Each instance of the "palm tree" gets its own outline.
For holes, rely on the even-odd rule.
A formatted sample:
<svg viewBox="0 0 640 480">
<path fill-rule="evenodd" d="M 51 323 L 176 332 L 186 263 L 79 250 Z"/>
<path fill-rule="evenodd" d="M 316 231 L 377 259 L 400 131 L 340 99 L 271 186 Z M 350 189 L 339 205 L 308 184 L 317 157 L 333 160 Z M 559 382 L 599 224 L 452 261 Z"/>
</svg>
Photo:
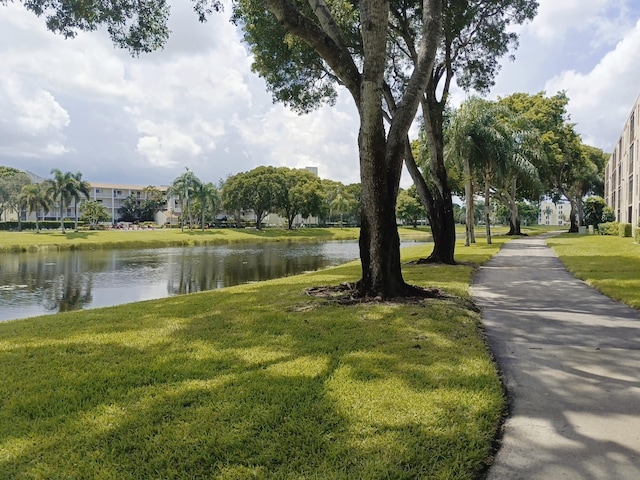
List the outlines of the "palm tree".
<svg viewBox="0 0 640 480">
<path fill-rule="evenodd" d="M 344 227 L 343 226 L 343 214 L 348 210 L 349 206 L 349 202 L 340 191 L 335 197 L 331 203 L 331 210 L 340 215 L 340 228 Z"/>
<path fill-rule="evenodd" d="M 185 206 L 187 210 L 189 222 L 189 228 L 192 228 L 191 204 L 190 199 L 197 185 L 201 183 L 194 173 L 187 168 L 186 167 L 186 172 L 176 178 L 173 182 L 168 193 L 170 195 L 175 195 L 180 203 L 181 207 L 181 215 L 182 219 L 181 226 L 182 231 L 184 231 L 184 223 Z"/>
<path fill-rule="evenodd" d="M 507 112 L 506 107 L 499 107 L 495 103 L 476 97 L 472 97 L 465 102 L 455 114 L 446 133 L 447 137 L 447 146 L 445 153 L 448 161 L 462 166 L 465 184 L 466 218 L 466 247 L 475 242 L 474 221 L 474 173 L 484 169 L 485 195 L 485 217 L 487 232 L 487 241 L 491 244 L 490 227 L 490 193 L 489 188 L 499 160 L 505 157 L 505 152 L 510 148 L 511 136 L 499 119 L 500 115 L 504 116 Z"/>
<path fill-rule="evenodd" d="M 53 168 L 51 172 L 54 178 L 46 181 L 47 183 L 46 189 L 48 194 L 54 202 L 57 202 L 59 206 L 59 210 L 61 226 L 61 232 L 65 234 L 64 219 L 64 212 L 72 197 L 72 193 L 74 190 L 76 181 L 71 172 L 67 172 L 63 173 L 61 170 Z"/>
<path fill-rule="evenodd" d="M 74 221 L 75 219 L 74 231 L 77 232 L 78 230 L 78 204 L 81 194 L 86 200 L 90 200 L 90 195 L 91 187 L 90 183 L 82 179 L 82 173 L 76 170 L 76 173 L 71 175 L 74 181 L 73 186 L 69 193 L 74 200 Z"/>
<path fill-rule="evenodd" d="M 34 183 L 23 186 L 20 194 L 26 206 L 29 213 L 35 213 L 35 219 L 36 233 L 40 232 L 38 220 L 38 210 L 42 209 L 44 211 L 49 210 L 51 203 L 51 199 L 48 195 L 46 185 L 39 183 Z"/>
<path fill-rule="evenodd" d="M 215 212 L 219 199 L 218 191 L 214 184 L 210 182 L 206 183 L 199 182 L 195 187 L 194 193 L 200 204 L 201 210 L 201 227 L 204 232 L 205 220 L 205 215 L 207 211 Z"/>
</svg>

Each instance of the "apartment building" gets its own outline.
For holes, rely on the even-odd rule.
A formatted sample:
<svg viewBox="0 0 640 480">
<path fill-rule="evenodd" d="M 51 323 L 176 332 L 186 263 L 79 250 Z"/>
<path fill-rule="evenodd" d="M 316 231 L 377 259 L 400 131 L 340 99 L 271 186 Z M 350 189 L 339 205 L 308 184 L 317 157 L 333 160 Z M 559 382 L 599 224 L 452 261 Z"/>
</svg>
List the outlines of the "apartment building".
<svg viewBox="0 0 640 480">
<path fill-rule="evenodd" d="M 102 204 L 110 214 L 112 223 L 119 218 L 119 210 L 123 205 L 123 201 L 128 197 L 132 196 L 141 202 L 147 199 L 146 186 L 118 184 L 91 182 L 91 187 L 89 199 Z M 180 213 L 180 207 L 176 198 L 167 198 L 165 208 L 156 215 L 156 223 L 163 224 L 169 222 L 173 219 L 175 224 Z M 154 187 L 166 195 L 169 186 Z M 70 208 L 72 210 L 73 204 Z"/>
<path fill-rule="evenodd" d="M 539 225 L 546 225 L 561 226 L 570 224 L 570 212 L 571 208 L 569 202 L 559 202 L 555 203 L 549 200 L 544 200 L 540 202 L 538 222 Z"/>
<path fill-rule="evenodd" d="M 123 205 L 123 201 L 128 197 L 132 196 L 140 201 L 146 200 L 148 195 L 146 191 L 147 186 L 93 182 L 89 182 L 91 186 L 89 199 L 101 203 L 106 208 L 110 215 L 110 223 L 116 222 L 119 217 L 119 210 Z M 179 204 L 176 198 L 170 196 L 166 201 L 165 207 L 156 214 L 156 222 L 161 225 L 167 223 L 177 223 L 181 212 Z M 47 212 L 44 215 L 40 212 L 37 217 L 46 220 L 60 220 L 60 210 L 55 206 L 53 209 Z M 64 218 L 74 218 L 74 211 L 75 207 L 72 200 L 63 213 Z M 169 186 L 158 186 L 157 189 L 166 194 Z M 23 219 L 33 221 L 35 221 L 35 213 L 32 213 Z M 42 181 L 42 177 L 33 178 L 34 181 Z M 79 204 L 85 199 L 83 198 Z"/>
<path fill-rule="evenodd" d="M 637 122 L 640 117 L 640 95 L 634 105 L 628 117 L 605 168 L 605 202 L 614 210 L 617 221 L 637 225 L 640 217 L 640 182 L 638 178 L 639 169 L 637 164 L 638 154 L 638 145 L 640 141 Z"/>
</svg>

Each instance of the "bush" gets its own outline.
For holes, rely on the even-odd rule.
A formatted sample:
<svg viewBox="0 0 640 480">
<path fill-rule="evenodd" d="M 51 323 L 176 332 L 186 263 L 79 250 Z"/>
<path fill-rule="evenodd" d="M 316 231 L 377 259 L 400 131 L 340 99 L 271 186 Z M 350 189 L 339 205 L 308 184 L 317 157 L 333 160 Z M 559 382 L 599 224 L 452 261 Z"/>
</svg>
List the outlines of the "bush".
<svg viewBox="0 0 640 480">
<path fill-rule="evenodd" d="M 632 237 L 632 233 L 633 228 L 631 223 L 620 223 L 619 226 L 619 234 L 617 234 L 621 237 Z"/>
<path fill-rule="evenodd" d="M 60 229 L 60 221 L 39 221 L 38 223 L 40 230 L 53 230 Z M 9 231 L 18 231 L 18 221 L 9 221 L 7 222 L 0 222 L 0 230 Z M 31 221 L 22 221 L 21 224 L 21 230 L 24 231 L 35 230 L 35 222 Z M 65 220 L 64 224 L 66 229 L 74 229 L 74 221 Z"/>
<path fill-rule="evenodd" d="M 617 222 L 608 222 L 599 225 L 599 233 L 602 235 L 611 235 L 618 236 L 620 231 L 620 224 Z"/>
</svg>

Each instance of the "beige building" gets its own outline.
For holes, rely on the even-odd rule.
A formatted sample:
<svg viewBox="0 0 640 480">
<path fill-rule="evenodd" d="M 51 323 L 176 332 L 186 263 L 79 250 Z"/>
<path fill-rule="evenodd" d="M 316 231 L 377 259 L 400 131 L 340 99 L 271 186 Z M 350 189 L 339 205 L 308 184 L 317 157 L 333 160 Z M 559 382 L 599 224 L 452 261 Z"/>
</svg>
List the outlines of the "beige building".
<svg viewBox="0 0 640 480">
<path fill-rule="evenodd" d="M 637 227 L 640 215 L 640 182 L 638 177 L 639 169 L 637 164 L 638 156 L 638 146 L 639 142 L 637 120 L 640 116 L 640 97 L 638 97 L 628 117 L 605 168 L 605 202 L 614 210 L 617 221 L 632 224 Z"/>
<path fill-rule="evenodd" d="M 117 221 L 119 217 L 118 210 L 122 207 L 124 199 L 130 196 L 142 201 L 147 199 L 146 186 L 122 184 L 118 184 L 94 182 L 89 182 L 91 186 L 89 200 L 96 201 L 102 204 L 107 210 L 111 216 L 110 223 Z M 181 211 L 177 199 L 171 197 L 166 200 L 166 205 L 161 211 L 157 212 L 155 220 L 159 225 L 170 223 L 176 224 Z M 59 208 L 55 207 L 44 215 L 45 220 L 60 220 Z M 63 213 L 64 218 L 74 219 L 74 204 L 73 200 Z M 163 193 L 167 193 L 168 186 L 155 187 Z M 31 213 L 26 219 L 31 221 L 35 221 L 35 213 Z M 39 212 L 39 218 L 43 217 Z M 84 199 L 77 204 L 80 205 Z"/>
<path fill-rule="evenodd" d="M 570 224 L 570 212 L 571 208 L 569 203 L 565 202 L 561 202 L 555 203 L 549 200 L 544 200 L 540 202 L 538 222 L 539 225 L 545 225 L 560 226 Z"/>
</svg>

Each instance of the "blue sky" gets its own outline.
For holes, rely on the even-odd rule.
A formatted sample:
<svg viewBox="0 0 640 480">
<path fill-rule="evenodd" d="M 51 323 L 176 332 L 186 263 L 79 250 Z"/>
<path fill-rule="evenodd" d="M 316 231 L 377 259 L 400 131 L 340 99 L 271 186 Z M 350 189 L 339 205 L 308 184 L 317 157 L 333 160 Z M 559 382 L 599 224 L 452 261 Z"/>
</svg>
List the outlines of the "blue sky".
<svg viewBox="0 0 640 480">
<path fill-rule="evenodd" d="M 65 40 L 45 30 L 44 22 L 25 10 L 19 3 L 0 7 L 0 164 L 26 169 L 46 177 L 52 168 L 81 172 L 88 181 L 167 185 L 188 166 L 201 180 L 214 182 L 261 165 L 318 167 L 320 176 L 348 183 L 360 181 L 356 148 L 357 116 L 349 97 L 342 94 L 335 105 L 301 117 L 272 102 L 261 80 L 249 71 L 251 62 L 237 32 L 222 14 L 200 25 L 187 2 L 173 2 L 171 22 L 172 36 L 164 50 L 136 58 L 114 48 L 104 31 L 81 34 L 73 40 Z M 570 99 L 569 112 L 585 142 L 609 151 L 616 140 L 633 104 L 640 93 L 640 2 L 633 0 L 540 0 L 539 14 L 533 22 L 518 28 L 521 43 L 514 62 L 506 60 L 489 97 L 503 96 L 515 92 L 566 91 Z M 455 91 L 453 102 L 464 100 L 464 92 Z"/>
</svg>

